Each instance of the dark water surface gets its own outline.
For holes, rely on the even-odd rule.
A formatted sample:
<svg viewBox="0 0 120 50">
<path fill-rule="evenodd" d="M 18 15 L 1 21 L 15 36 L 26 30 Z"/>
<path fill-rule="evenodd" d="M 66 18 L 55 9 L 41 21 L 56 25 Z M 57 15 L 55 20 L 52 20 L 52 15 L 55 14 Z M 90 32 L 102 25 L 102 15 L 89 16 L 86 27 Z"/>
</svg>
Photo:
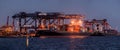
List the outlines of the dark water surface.
<svg viewBox="0 0 120 50">
<path fill-rule="evenodd" d="M 120 50 L 120 37 L 118 36 L 88 36 L 90 37 L 86 36 L 60 36 L 56 37 L 58 36 L 51 37 L 49 36 L 45 37 L 47 36 L 44 36 L 40 37 L 33 37 L 29 38 L 29 44 L 27 48 L 26 43 L 26 38 L 0 38 L 0 50 Z"/>
</svg>

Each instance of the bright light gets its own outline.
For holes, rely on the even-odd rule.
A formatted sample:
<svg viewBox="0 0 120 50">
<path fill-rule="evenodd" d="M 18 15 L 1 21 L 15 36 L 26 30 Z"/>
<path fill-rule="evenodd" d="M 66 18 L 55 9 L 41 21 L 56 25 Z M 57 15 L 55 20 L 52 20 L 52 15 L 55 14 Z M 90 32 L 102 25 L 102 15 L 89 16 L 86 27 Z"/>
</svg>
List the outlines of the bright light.
<svg viewBox="0 0 120 50">
<path fill-rule="evenodd" d="M 82 26 L 83 25 L 83 21 L 81 20 L 71 19 L 70 22 L 71 25 L 78 25 Z"/>
<path fill-rule="evenodd" d="M 12 27 L 8 27 L 4 30 L 7 32 L 12 32 L 13 31 Z"/>
<path fill-rule="evenodd" d="M 79 20 L 78 23 L 80 26 L 83 26 L 83 21 Z"/>
<path fill-rule="evenodd" d="M 83 25 L 83 24 L 82 20 L 78 19 L 80 20 L 76 19 L 71 19 L 70 22 L 68 29 L 69 32 L 79 32 L 81 28 Z"/>
</svg>

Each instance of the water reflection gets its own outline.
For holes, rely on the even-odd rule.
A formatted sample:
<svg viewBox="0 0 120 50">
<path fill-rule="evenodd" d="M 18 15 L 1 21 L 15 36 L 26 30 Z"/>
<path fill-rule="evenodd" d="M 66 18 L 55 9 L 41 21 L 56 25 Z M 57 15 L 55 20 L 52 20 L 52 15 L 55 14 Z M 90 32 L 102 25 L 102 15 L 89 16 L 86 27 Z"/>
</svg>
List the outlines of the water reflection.
<svg viewBox="0 0 120 50">
<path fill-rule="evenodd" d="M 28 48 L 27 46 L 28 50 L 120 50 L 120 40 L 117 39 L 120 39 L 120 36 L 106 36 L 108 37 L 104 36 L 99 37 L 97 36 L 88 36 L 90 37 L 84 36 L 51 36 L 53 37 L 47 36 L 43 36 L 42 38 L 40 37 L 35 37 L 31 38 L 30 36 L 29 40 L 29 44 Z M 19 50 L 17 49 L 22 50 L 27 50 L 25 49 L 26 47 L 26 42 L 25 44 L 26 38 L 0 38 L 0 49 L 3 50 L 7 50 L 5 49 L 12 50 Z"/>
<path fill-rule="evenodd" d="M 83 39 L 89 36 L 69 36 L 69 38 L 78 38 Z"/>
<path fill-rule="evenodd" d="M 41 39 L 50 38 L 78 38 L 83 39 L 89 36 L 40 36 Z"/>
<path fill-rule="evenodd" d="M 80 39 L 81 39 L 81 40 L 86 38 L 88 36 L 71 36 L 69 37 L 70 39 L 70 49 L 68 50 L 74 50 L 78 49 L 77 46 L 76 42 L 77 43 L 80 45 L 82 45 L 84 43 L 80 41 L 79 40 L 79 44 L 77 40 Z"/>
<path fill-rule="evenodd" d="M 75 46 L 76 47 L 74 43 L 75 42 L 75 38 L 76 37 L 72 36 L 70 38 L 70 49 L 68 50 L 74 50 Z"/>
<path fill-rule="evenodd" d="M 48 38 L 46 36 L 42 36 L 39 38 L 43 39 Z"/>
<path fill-rule="evenodd" d="M 54 45 L 61 47 L 59 48 L 67 48 L 67 50 L 73 50 L 77 49 L 77 45 L 79 44 L 80 45 L 84 44 L 84 42 L 79 41 L 86 38 L 89 36 L 42 36 L 39 38 L 44 40 L 45 41 L 46 39 L 47 43 L 47 45 L 52 46 L 50 45 L 54 43 Z M 44 41 L 45 44 L 43 45 L 46 45 L 46 43 Z M 50 41 L 47 41 L 48 39 Z M 78 41 L 78 39 L 79 39 L 79 40 Z M 50 43 L 49 44 L 49 42 L 50 42 Z M 62 44 L 62 45 L 61 46 L 61 44 Z M 66 47 L 64 47 L 64 46 L 65 46 Z"/>
</svg>

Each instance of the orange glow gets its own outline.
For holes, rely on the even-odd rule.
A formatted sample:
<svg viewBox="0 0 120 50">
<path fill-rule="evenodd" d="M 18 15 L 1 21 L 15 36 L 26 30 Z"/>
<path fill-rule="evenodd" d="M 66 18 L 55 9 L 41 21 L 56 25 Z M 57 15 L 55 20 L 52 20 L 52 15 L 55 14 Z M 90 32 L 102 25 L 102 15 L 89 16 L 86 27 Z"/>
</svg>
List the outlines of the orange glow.
<svg viewBox="0 0 120 50">
<path fill-rule="evenodd" d="M 88 36 L 68 36 L 71 38 L 86 38 Z"/>
<path fill-rule="evenodd" d="M 7 32 L 12 32 L 14 30 L 10 27 L 8 27 L 4 30 Z"/>
<path fill-rule="evenodd" d="M 45 29 L 45 27 L 42 23 L 41 25 L 39 25 L 40 30 L 41 29 Z"/>
<path fill-rule="evenodd" d="M 42 36 L 39 38 L 43 39 L 48 38 L 46 36 Z"/>
<path fill-rule="evenodd" d="M 75 19 L 71 19 L 70 22 L 69 26 L 68 27 L 68 31 L 71 32 L 79 32 L 83 24 L 82 20 Z"/>
<path fill-rule="evenodd" d="M 83 25 L 83 21 L 81 20 L 75 19 L 71 19 L 70 21 L 70 25 L 78 25 L 82 26 Z"/>
</svg>

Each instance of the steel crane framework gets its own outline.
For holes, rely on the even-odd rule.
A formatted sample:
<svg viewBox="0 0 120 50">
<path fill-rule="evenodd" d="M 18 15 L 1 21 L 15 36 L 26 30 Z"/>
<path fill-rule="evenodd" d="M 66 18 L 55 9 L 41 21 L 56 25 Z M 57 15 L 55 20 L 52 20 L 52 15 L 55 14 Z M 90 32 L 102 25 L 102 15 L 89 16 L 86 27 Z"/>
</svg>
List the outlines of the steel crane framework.
<svg viewBox="0 0 120 50">
<path fill-rule="evenodd" d="M 66 14 L 58 12 L 42 12 L 28 13 L 24 12 L 20 12 L 12 16 L 13 20 L 13 25 L 15 25 L 14 21 L 15 22 L 18 21 L 19 23 L 18 22 L 19 27 L 19 31 L 22 32 L 22 29 L 26 30 L 24 31 L 27 32 L 27 29 L 34 29 L 36 31 L 38 29 L 39 25 L 44 25 L 48 27 L 50 24 L 54 24 L 59 26 L 60 25 L 66 24 L 65 23 L 65 21 L 63 20 L 68 19 L 84 19 L 84 16 L 79 14 Z"/>
</svg>

